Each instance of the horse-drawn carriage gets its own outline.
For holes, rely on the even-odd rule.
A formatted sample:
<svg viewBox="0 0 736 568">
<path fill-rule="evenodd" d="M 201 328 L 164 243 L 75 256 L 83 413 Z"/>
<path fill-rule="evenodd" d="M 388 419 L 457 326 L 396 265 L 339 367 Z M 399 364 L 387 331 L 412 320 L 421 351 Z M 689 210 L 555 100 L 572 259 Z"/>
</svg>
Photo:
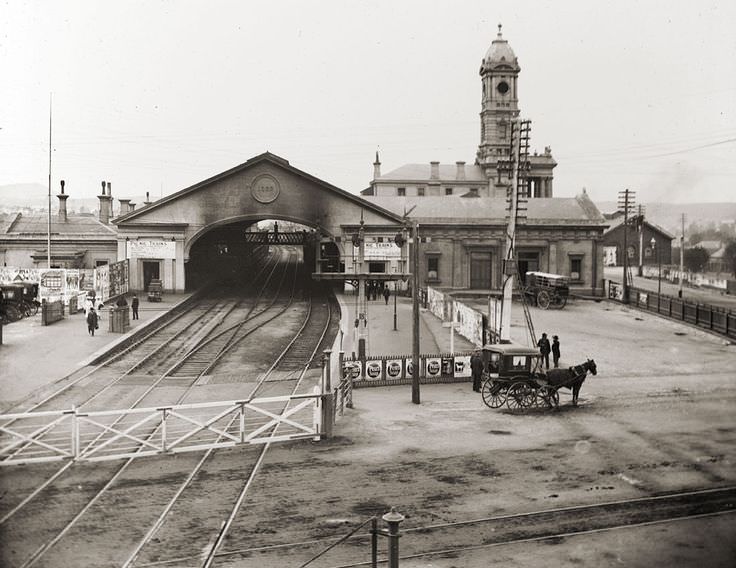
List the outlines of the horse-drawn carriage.
<svg viewBox="0 0 736 568">
<path fill-rule="evenodd" d="M 560 309 L 565 306 L 569 295 L 569 291 L 568 278 L 562 275 L 539 272 L 526 272 L 523 290 L 524 295 L 533 303 L 543 309 L 551 307 Z"/>
<path fill-rule="evenodd" d="M 26 282 L 16 282 L 0 285 L 0 319 L 4 323 L 8 323 L 19 320 L 23 317 L 28 317 L 34 315 L 38 312 L 39 303 L 36 299 L 38 288 L 38 284 Z"/>
<path fill-rule="evenodd" d="M 540 353 L 535 349 L 508 342 L 483 346 L 483 358 L 485 371 L 481 391 L 484 403 L 491 408 L 498 408 L 504 405 L 513 410 L 535 407 L 557 408 L 559 404 L 559 388 L 567 388 L 572 391 L 573 405 L 577 405 L 579 391 L 588 371 L 596 375 L 597 371 L 594 360 L 588 360 L 584 363 L 567 369 L 553 369 L 543 372 L 541 366 Z"/>
</svg>

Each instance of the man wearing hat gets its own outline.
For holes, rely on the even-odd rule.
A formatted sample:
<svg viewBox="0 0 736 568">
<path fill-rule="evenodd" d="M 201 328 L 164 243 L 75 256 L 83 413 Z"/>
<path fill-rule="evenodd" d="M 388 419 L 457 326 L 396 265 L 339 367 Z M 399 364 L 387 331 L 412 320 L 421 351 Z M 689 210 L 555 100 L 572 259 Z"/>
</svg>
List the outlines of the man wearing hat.
<svg viewBox="0 0 736 568">
<path fill-rule="evenodd" d="M 560 345 L 558 336 L 554 334 L 551 348 L 553 356 L 554 369 L 559 367 L 560 353 Z"/>
</svg>

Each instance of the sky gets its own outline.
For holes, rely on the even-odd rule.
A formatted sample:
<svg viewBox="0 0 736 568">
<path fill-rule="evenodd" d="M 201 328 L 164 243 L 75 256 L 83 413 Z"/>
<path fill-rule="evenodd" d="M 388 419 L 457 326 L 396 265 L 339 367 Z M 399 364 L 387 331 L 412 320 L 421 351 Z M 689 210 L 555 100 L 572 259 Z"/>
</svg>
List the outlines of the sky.
<svg viewBox="0 0 736 568">
<path fill-rule="evenodd" d="M 638 202 L 736 202 L 736 3 L 721 0 L 619 1 L 308 1 L 41 1 L 1 0 L 0 5 L 0 185 L 49 182 L 49 111 L 51 106 L 51 186 L 55 194 L 62 178 L 72 197 L 94 197 L 103 179 L 111 182 L 115 197 L 168 195 L 269 151 L 287 159 L 294 166 L 354 194 L 370 185 L 376 151 L 380 152 L 383 174 L 406 163 L 473 161 L 480 137 L 480 64 L 500 24 L 520 63 L 519 93 L 521 116 L 532 120 L 532 150 L 551 146 L 556 162 L 554 196 L 571 197 L 585 188 L 594 201 L 615 201 L 620 190 L 635 190 Z"/>
</svg>

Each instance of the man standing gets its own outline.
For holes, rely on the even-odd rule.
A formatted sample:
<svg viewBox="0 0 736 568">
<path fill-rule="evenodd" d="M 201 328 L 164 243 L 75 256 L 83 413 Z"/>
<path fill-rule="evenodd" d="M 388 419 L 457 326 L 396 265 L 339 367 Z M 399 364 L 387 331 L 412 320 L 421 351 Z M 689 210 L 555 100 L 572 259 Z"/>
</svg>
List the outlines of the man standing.
<svg viewBox="0 0 736 568">
<path fill-rule="evenodd" d="M 132 319 L 135 320 L 139 319 L 138 315 L 139 301 L 136 294 L 133 294 L 132 301 L 131 300 L 132 315 Z"/>
<path fill-rule="evenodd" d="M 542 336 L 536 345 L 538 346 L 547 370 L 549 369 L 549 354 L 551 350 L 550 343 L 547 337 L 547 333 L 542 333 Z"/>
<path fill-rule="evenodd" d="M 554 334 L 551 348 L 553 359 L 554 368 L 559 368 L 560 352 L 560 345 L 558 336 Z"/>
<path fill-rule="evenodd" d="M 385 304 L 388 305 L 390 295 L 390 291 L 387 285 L 385 285 L 383 289 L 383 295 L 385 299 Z"/>
<path fill-rule="evenodd" d="M 479 352 L 475 351 L 471 357 L 470 363 L 473 385 L 473 391 L 480 392 L 481 388 L 482 375 L 484 368 L 483 360 Z"/>
<path fill-rule="evenodd" d="M 90 307 L 87 314 L 86 319 L 87 324 L 88 328 L 88 334 L 94 337 L 94 333 L 98 326 L 98 318 L 96 313 L 94 307 Z"/>
</svg>

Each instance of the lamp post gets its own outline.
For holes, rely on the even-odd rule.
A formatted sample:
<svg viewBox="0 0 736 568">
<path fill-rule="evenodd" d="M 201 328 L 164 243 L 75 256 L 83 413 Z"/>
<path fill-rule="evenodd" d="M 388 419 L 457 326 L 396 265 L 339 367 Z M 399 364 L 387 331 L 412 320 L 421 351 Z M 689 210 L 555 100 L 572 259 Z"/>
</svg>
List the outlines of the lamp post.
<svg viewBox="0 0 736 568">
<path fill-rule="evenodd" d="M 653 251 L 656 255 L 656 260 L 658 268 L 658 278 L 657 301 L 657 313 L 661 312 L 660 311 L 661 283 L 661 260 L 659 248 L 657 246 L 656 240 L 653 236 L 650 242 Z"/>
</svg>

